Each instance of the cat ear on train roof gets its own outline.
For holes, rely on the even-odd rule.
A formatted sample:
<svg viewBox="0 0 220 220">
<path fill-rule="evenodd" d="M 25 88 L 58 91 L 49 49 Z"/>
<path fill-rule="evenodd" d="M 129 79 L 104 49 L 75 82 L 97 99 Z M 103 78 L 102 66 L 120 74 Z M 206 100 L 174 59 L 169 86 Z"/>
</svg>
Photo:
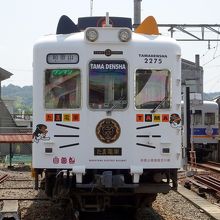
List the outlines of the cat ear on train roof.
<svg viewBox="0 0 220 220">
<path fill-rule="evenodd" d="M 149 16 L 136 28 L 135 33 L 140 33 L 150 35 L 159 35 L 159 32 L 157 23 L 154 17 L 153 16 Z"/>
<path fill-rule="evenodd" d="M 62 15 L 59 20 L 57 27 L 56 34 L 68 34 L 72 33 L 79 32 L 79 30 L 77 26 L 68 16 L 64 15 Z"/>
</svg>

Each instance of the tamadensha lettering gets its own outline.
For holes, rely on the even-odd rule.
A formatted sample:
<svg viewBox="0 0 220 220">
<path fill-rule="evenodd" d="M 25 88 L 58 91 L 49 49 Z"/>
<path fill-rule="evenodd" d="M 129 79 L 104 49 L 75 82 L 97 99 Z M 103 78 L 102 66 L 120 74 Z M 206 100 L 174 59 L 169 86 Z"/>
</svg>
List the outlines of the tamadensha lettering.
<svg viewBox="0 0 220 220">
<path fill-rule="evenodd" d="M 122 69 L 126 69 L 126 65 L 124 64 L 97 64 L 91 63 L 90 66 L 91 69 L 103 69 L 110 70 L 108 69 L 113 70 Z"/>
<path fill-rule="evenodd" d="M 139 57 L 143 57 L 152 58 L 167 58 L 167 55 L 165 54 L 139 54 Z"/>
</svg>

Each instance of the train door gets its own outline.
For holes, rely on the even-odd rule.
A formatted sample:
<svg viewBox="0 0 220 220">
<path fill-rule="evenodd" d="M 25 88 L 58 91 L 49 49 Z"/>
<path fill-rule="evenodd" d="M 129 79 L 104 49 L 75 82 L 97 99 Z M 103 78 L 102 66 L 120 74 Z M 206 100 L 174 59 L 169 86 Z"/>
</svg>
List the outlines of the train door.
<svg viewBox="0 0 220 220">
<path fill-rule="evenodd" d="M 129 130 L 132 126 L 128 125 L 130 115 L 128 113 L 128 99 L 129 95 L 128 80 L 129 80 L 128 73 L 128 63 L 122 59 L 116 60 L 102 59 L 104 60 L 93 59 L 88 63 L 87 96 L 87 107 L 88 111 L 84 115 L 84 122 L 87 138 L 82 138 L 83 146 L 87 146 L 88 157 L 85 162 L 88 167 L 113 168 L 118 168 L 119 164 L 121 168 L 125 168 L 129 160 L 129 147 L 130 145 L 128 136 Z"/>
</svg>

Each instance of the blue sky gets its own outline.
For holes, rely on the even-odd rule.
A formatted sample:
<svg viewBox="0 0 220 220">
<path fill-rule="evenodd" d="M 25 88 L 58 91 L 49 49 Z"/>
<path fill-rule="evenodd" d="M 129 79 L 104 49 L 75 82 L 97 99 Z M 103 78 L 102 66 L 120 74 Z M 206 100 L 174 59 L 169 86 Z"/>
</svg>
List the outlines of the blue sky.
<svg viewBox="0 0 220 220">
<path fill-rule="evenodd" d="M 64 14 L 68 16 L 77 23 L 78 17 L 90 16 L 90 0 L 35 0 L 9 0 L 2 1 L 0 9 L 0 26 L 1 30 L 0 39 L 0 67 L 9 71 L 14 74 L 10 79 L 3 81 L 3 85 L 7 85 L 11 83 L 21 86 L 32 85 L 32 51 L 34 43 L 40 36 L 47 34 L 51 34 L 56 32 L 56 28 L 59 18 Z M 142 20 L 149 15 L 153 15 L 159 24 L 220 24 L 220 15 L 219 11 L 220 5 L 220 0 L 186 0 L 182 1 L 174 0 L 142 0 L 141 7 L 141 16 Z M 220 45 L 216 42 L 211 42 L 209 51 L 207 42 L 180 42 L 182 49 L 182 57 L 194 62 L 195 58 L 195 54 L 200 54 L 201 61 L 200 63 L 204 68 L 204 92 L 213 92 L 220 91 Z M 103 16 L 107 11 L 112 16 L 121 16 L 133 18 L 133 0 L 93 0 L 93 16 Z M 165 30 L 160 29 L 160 32 L 165 35 L 169 35 Z M 219 37 L 216 34 L 216 39 Z"/>
</svg>

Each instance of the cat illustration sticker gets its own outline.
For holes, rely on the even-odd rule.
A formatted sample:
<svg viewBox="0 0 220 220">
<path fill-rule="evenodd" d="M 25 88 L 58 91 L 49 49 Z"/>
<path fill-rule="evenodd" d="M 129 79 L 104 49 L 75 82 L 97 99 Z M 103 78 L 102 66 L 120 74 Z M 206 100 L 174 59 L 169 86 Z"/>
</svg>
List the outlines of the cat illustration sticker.
<svg viewBox="0 0 220 220">
<path fill-rule="evenodd" d="M 40 140 L 50 140 L 50 137 L 47 137 L 48 129 L 47 131 L 47 126 L 44 124 L 38 124 L 36 127 L 36 128 L 32 136 L 34 142 L 39 143 Z"/>
<path fill-rule="evenodd" d="M 179 115 L 177 114 L 171 114 L 170 117 L 170 125 L 175 128 L 182 126 L 181 125 L 181 119 Z"/>
</svg>

